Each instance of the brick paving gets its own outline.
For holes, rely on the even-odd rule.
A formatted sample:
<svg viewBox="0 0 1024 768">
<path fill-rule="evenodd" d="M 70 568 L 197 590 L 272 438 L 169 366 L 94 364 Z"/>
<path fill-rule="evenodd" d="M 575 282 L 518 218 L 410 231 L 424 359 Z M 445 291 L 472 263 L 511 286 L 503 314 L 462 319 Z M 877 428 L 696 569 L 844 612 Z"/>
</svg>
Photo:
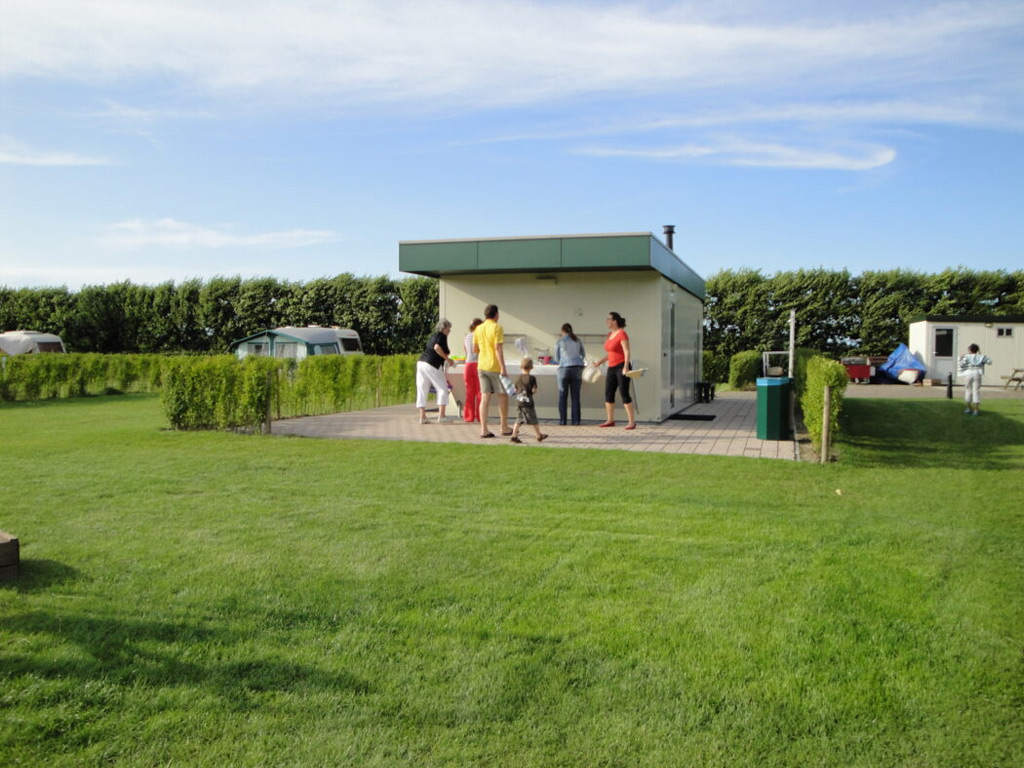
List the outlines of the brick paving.
<svg viewBox="0 0 1024 768">
<path fill-rule="evenodd" d="M 695 404 L 686 410 L 686 415 L 707 415 L 716 417 L 711 421 L 670 419 L 658 424 L 639 423 L 636 430 L 626 432 L 623 420 L 616 428 L 599 428 L 594 421 L 575 427 L 542 421 L 541 430 L 550 436 L 542 443 L 537 443 L 531 428 L 521 429 L 522 448 L 583 448 L 645 452 L 715 455 L 794 460 L 797 454 L 793 441 L 758 440 L 756 436 L 756 394 L 752 392 L 728 392 L 720 395 L 709 404 Z M 371 439 L 474 444 L 483 447 L 509 444 L 508 438 L 480 439 L 478 424 L 468 424 L 460 420 L 443 423 L 419 424 L 416 410 L 411 404 L 363 411 L 282 420 L 272 423 L 272 434 L 332 439 Z M 496 431 L 497 427 L 492 407 L 491 430 Z"/>
<path fill-rule="evenodd" d="M 582 448 L 682 454 L 731 456 L 788 460 L 798 460 L 799 452 L 795 442 L 758 440 L 756 436 L 756 392 L 727 392 L 719 395 L 710 403 L 693 405 L 685 411 L 686 415 L 708 415 L 716 417 L 709 421 L 670 419 L 658 424 L 640 423 L 635 431 L 624 431 L 622 421 L 617 428 L 600 429 L 594 421 L 574 428 L 543 420 L 540 428 L 550 437 L 538 445 L 530 428 L 521 430 L 522 448 Z M 416 409 L 411 404 L 370 410 L 275 421 L 272 426 L 273 434 L 329 439 L 370 439 L 472 444 L 484 447 L 509 444 L 508 438 L 480 439 L 478 425 L 457 421 L 419 425 Z M 946 386 L 868 385 L 851 385 L 846 390 L 847 398 L 946 398 Z M 987 399 L 1024 398 L 1024 390 L 1015 391 L 987 385 L 982 391 L 982 408 Z M 959 404 L 963 393 L 962 387 L 954 386 L 953 397 Z M 491 430 L 496 431 L 495 411 L 492 407 Z M 623 415 L 619 406 L 616 415 Z"/>
</svg>

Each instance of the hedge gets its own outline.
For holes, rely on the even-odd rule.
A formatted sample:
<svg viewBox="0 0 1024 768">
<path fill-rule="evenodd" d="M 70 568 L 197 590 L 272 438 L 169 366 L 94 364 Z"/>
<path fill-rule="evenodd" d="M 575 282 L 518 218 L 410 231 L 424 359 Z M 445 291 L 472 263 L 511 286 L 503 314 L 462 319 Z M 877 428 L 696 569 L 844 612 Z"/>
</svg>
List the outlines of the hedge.
<svg viewBox="0 0 1024 768">
<path fill-rule="evenodd" d="M 416 357 L 412 355 L 388 356 L 349 356 L 330 355 L 309 357 L 300 362 L 250 356 L 240 362 L 229 356 L 177 360 L 168 364 L 162 396 L 165 412 L 172 429 L 215 429 L 238 428 L 260 431 L 267 426 L 267 419 L 323 414 L 408 403 L 414 399 Z"/>
<path fill-rule="evenodd" d="M 763 352 L 751 350 L 737 353 L 730 359 L 728 381 L 731 388 L 737 390 L 753 387 L 756 383 L 756 379 L 764 375 L 763 370 Z M 793 373 L 795 394 L 798 398 L 803 390 L 803 385 L 806 378 L 805 371 L 808 360 L 821 353 L 815 350 L 804 348 L 797 348 L 794 353 L 794 369 Z"/>
<path fill-rule="evenodd" d="M 730 359 L 726 356 L 704 349 L 702 355 L 702 374 L 703 380 L 711 383 L 718 384 L 723 383 L 729 380 L 730 366 Z"/>
<path fill-rule="evenodd" d="M 762 375 L 762 352 L 754 350 L 737 352 L 730 360 L 728 384 L 732 389 L 737 390 L 754 386 L 758 377 Z"/>
<path fill-rule="evenodd" d="M 830 435 L 834 437 L 839 428 L 838 418 L 842 408 L 844 392 L 849 380 L 845 367 L 839 362 L 820 356 L 816 356 L 807 361 L 805 387 L 799 401 L 803 412 L 803 420 L 815 450 L 821 455 L 822 451 L 828 451 L 830 446 L 821 446 L 824 412 L 824 390 L 826 386 L 831 387 L 830 418 Z"/>
<path fill-rule="evenodd" d="M 263 428 L 268 415 L 275 418 L 332 413 L 413 402 L 416 356 L 328 355 L 310 357 L 300 361 L 247 356 L 242 362 L 230 355 L 210 356 L 118 355 L 88 353 L 0 356 L 0 400 L 11 401 L 77 397 L 115 392 L 161 392 L 164 411 L 174 429 Z"/>
<path fill-rule="evenodd" d="M 10 401 L 78 397 L 115 391 L 124 392 L 157 392 L 162 385 L 163 365 L 167 358 L 161 355 L 107 355 L 95 353 L 78 354 L 31 354 L 0 357 L 0 400 Z"/>
</svg>

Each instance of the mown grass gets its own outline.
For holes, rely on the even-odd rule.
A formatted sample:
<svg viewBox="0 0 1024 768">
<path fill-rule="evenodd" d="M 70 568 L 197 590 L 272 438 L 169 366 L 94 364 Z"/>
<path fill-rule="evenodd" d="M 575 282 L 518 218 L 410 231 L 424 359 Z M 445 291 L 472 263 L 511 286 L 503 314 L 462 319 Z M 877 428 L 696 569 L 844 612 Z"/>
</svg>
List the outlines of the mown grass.
<svg viewBox="0 0 1024 768">
<path fill-rule="evenodd" d="M 0 527 L 22 539 L 23 574 L 16 583 L 0 583 L 0 765 L 248 766 L 1015 766 L 1024 763 L 1022 475 L 1024 402 L 994 402 L 980 419 L 900 401 L 848 401 L 841 463 L 830 467 L 744 459 L 352 441 L 341 442 L 164 431 L 158 401 L 145 395 L 0 406 L 0 459 L 6 476 Z"/>
</svg>

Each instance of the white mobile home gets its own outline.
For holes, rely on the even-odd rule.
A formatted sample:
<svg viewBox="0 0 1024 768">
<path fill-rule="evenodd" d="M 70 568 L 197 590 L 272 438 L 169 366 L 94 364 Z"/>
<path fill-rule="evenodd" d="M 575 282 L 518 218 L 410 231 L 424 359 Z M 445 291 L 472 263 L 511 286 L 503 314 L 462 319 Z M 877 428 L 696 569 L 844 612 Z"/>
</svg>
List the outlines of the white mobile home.
<svg viewBox="0 0 1024 768">
<path fill-rule="evenodd" d="M 956 360 L 967 351 L 970 344 L 977 344 L 983 353 L 993 360 L 993 364 L 986 373 L 984 384 L 989 385 L 1002 385 L 1005 381 L 1001 377 L 1011 375 L 1015 369 L 1024 369 L 1024 316 L 957 316 L 924 315 L 910 318 L 908 348 L 928 369 L 926 377 L 934 381 L 945 382 L 951 373 L 956 378 Z"/>
<path fill-rule="evenodd" d="M 702 377 L 702 344 L 704 281 L 650 232 L 615 234 L 416 241 L 400 242 L 400 270 L 439 278 L 439 314 L 454 323 L 449 343 L 453 354 L 461 354 L 464 337 L 473 318 L 482 317 L 486 304 L 497 304 L 506 339 L 505 358 L 511 376 L 518 375 L 523 346 L 535 360 L 552 352 L 563 323 L 571 323 L 591 360 L 603 357 L 607 314 L 613 310 L 626 318 L 634 368 L 648 368 L 646 375 L 632 380 L 638 420 L 658 423 L 694 403 L 697 383 Z M 557 418 L 557 366 L 537 364 L 534 370 L 540 384 L 536 410 L 541 418 Z M 604 382 L 584 382 L 581 400 L 583 419 L 604 419 Z M 462 371 L 458 368 L 448 374 L 457 396 L 462 388 Z"/>
</svg>

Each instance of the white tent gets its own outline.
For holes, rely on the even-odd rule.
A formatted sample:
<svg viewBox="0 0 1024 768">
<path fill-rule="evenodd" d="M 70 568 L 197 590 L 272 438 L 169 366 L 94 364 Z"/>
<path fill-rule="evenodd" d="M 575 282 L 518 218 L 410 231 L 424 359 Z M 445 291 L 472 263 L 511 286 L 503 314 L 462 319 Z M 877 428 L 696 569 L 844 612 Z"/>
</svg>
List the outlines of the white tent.
<svg viewBox="0 0 1024 768">
<path fill-rule="evenodd" d="M 9 355 L 51 352 L 67 352 L 59 335 L 35 331 L 19 330 L 0 333 L 0 351 Z"/>
</svg>

